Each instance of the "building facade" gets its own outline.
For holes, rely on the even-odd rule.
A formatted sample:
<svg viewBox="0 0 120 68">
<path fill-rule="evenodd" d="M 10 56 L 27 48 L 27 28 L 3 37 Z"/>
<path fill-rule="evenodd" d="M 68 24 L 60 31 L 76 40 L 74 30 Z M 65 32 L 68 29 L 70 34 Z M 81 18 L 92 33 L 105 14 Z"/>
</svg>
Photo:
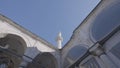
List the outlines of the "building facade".
<svg viewBox="0 0 120 68">
<path fill-rule="evenodd" d="M 120 0 L 101 0 L 101 1 L 95 8 L 87 17 L 79 26 L 75 29 L 71 38 L 68 42 L 63 48 L 62 50 L 62 54 L 63 62 L 62 60 L 63 66 L 63 68 L 120 68 L 120 18 L 119 20 L 120 14 Z"/>
<path fill-rule="evenodd" d="M 59 50 L 52 45 L 46 41 L 40 38 L 29 31 L 18 25 L 11 20 L 6 17 L 2 15 L 0 15 L 0 68 L 60 68 L 60 62 L 58 62 L 60 58 L 59 51 Z"/>
<path fill-rule="evenodd" d="M 2 15 L 0 15 L 0 68 L 120 68 L 120 18 L 120 0 L 101 0 L 101 1 L 95 8 L 86 18 L 73 32 L 73 34 L 70 39 L 61 50 L 55 47 L 51 44 L 43 39 L 37 36 L 31 32 L 18 25 L 8 18 Z M 61 36 L 60 38 L 57 38 L 62 40 Z"/>
</svg>

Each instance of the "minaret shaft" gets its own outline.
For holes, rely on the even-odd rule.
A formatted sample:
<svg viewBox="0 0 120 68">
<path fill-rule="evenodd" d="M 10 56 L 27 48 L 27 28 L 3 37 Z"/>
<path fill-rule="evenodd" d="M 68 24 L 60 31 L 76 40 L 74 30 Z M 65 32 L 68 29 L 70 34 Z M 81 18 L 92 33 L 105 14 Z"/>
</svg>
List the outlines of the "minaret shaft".
<svg viewBox="0 0 120 68">
<path fill-rule="evenodd" d="M 62 47 L 63 38 L 61 32 L 59 32 L 59 33 L 56 40 L 57 42 L 58 49 L 61 49 Z"/>
</svg>

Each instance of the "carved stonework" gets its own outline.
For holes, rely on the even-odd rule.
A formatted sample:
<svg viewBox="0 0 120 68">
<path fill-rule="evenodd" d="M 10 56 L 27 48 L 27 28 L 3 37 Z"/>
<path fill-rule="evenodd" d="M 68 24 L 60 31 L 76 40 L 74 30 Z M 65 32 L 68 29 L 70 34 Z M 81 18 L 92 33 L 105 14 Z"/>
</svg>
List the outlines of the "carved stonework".
<svg viewBox="0 0 120 68">
<path fill-rule="evenodd" d="M 98 44 L 95 45 L 91 48 L 89 50 L 91 54 L 91 55 L 98 56 L 99 56 L 104 53 L 104 49 L 102 48 L 100 44 L 96 43 Z"/>
<path fill-rule="evenodd" d="M 14 68 L 14 64 L 13 64 L 12 60 L 5 55 L 1 54 L 0 57 L 0 68 Z"/>
</svg>

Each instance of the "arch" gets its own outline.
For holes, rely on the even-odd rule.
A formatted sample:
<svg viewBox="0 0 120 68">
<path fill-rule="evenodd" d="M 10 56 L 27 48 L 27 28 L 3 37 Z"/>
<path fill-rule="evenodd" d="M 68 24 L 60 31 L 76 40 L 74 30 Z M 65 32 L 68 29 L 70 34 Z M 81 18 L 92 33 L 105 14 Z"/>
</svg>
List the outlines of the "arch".
<svg viewBox="0 0 120 68">
<path fill-rule="evenodd" d="M 27 68 L 58 68 L 58 64 L 56 59 L 51 53 L 45 52 L 47 53 L 38 54 L 31 63 L 28 64 Z"/>
<path fill-rule="evenodd" d="M 0 45 L 4 47 L 5 45 L 9 45 L 8 49 L 20 55 L 21 57 L 23 55 L 27 46 L 26 47 L 26 43 L 23 38 L 17 35 L 13 34 L 7 34 L 5 37 L 1 38 L 0 39 Z"/>
<path fill-rule="evenodd" d="M 107 7 L 98 14 L 94 20 L 93 23 L 91 31 L 92 33 L 92 37 L 97 41 L 101 40 L 102 39 L 106 36 L 114 29 L 119 25 L 120 25 L 120 18 L 119 20 L 120 16 L 120 12 L 119 14 L 120 10 L 120 6 L 119 2 L 117 3 L 116 3 L 112 5 L 107 6 Z"/>
<path fill-rule="evenodd" d="M 0 51 L 0 54 L 4 56 L 1 57 L 7 57 L 13 62 L 14 66 L 11 68 L 14 68 L 15 66 L 15 68 L 19 66 L 20 62 L 22 61 L 22 57 L 24 54 L 25 50 L 27 46 L 26 47 L 26 43 L 23 38 L 17 35 L 13 34 L 5 34 L 5 36 L 1 37 L 0 40 L 0 48 L 6 49 L 8 52 Z"/>
<path fill-rule="evenodd" d="M 66 58 L 65 56 L 64 64 L 64 68 L 65 68 L 70 64 L 74 62 L 81 57 L 87 52 L 87 47 L 86 49 L 85 45 L 81 44 L 79 45 L 77 45 L 70 49 L 69 52 L 68 51 Z"/>
</svg>

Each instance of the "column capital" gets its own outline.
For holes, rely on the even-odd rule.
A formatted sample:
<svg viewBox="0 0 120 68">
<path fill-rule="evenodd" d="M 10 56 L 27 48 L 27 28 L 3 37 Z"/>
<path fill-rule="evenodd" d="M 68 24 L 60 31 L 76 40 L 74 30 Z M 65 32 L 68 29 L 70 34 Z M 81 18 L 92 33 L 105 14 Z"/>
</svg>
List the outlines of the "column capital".
<svg viewBox="0 0 120 68">
<path fill-rule="evenodd" d="M 90 55 L 99 56 L 104 53 L 104 50 L 102 46 L 98 43 L 97 42 L 94 46 L 89 49 L 89 52 L 92 54 Z"/>
</svg>

